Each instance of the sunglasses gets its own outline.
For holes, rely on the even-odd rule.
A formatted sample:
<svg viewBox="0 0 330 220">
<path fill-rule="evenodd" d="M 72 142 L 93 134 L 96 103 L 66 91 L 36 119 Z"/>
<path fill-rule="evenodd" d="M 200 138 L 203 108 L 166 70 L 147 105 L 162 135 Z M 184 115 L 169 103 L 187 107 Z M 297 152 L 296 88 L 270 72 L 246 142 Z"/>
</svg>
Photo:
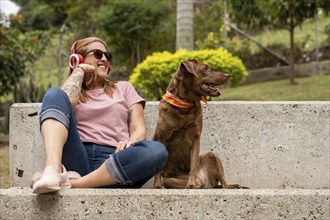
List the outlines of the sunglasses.
<svg viewBox="0 0 330 220">
<path fill-rule="evenodd" d="M 93 52 L 95 58 L 97 59 L 101 59 L 103 55 L 104 54 L 109 63 L 110 62 L 112 61 L 112 55 L 111 53 L 107 51 L 103 52 L 102 50 L 97 49 L 93 49 L 91 50 L 90 50 L 85 53 L 84 52 L 84 57 L 86 57 L 89 53 Z"/>
</svg>

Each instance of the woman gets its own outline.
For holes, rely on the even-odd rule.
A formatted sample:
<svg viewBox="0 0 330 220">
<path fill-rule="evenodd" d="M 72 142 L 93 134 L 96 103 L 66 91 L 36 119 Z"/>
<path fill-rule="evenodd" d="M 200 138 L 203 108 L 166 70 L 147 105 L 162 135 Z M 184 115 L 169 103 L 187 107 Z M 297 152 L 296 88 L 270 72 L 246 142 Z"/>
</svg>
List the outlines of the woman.
<svg viewBox="0 0 330 220">
<path fill-rule="evenodd" d="M 164 167 L 167 160 L 168 154 L 164 145 L 158 142 L 146 140 L 146 129 L 144 123 L 144 111 L 145 101 L 136 92 L 132 85 L 127 82 L 111 82 L 107 78 L 110 72 L 110 64 L 112 56 L 107 50 L 105 42 L 94 36 L 76 41 L 72 46 L 70 60 L 70 74 L 61 89 L 53 87 L 48 90 L 44 97 L 40 114 L 41 133 L 46 151 L 46 167 L 42 173 L 36 173 L 32 178 L 31 185 L 34 193 L 44 193 L 56 191 L 64 188 L 117 187 L 124 187 L 139 188 Z"/>
</svg>

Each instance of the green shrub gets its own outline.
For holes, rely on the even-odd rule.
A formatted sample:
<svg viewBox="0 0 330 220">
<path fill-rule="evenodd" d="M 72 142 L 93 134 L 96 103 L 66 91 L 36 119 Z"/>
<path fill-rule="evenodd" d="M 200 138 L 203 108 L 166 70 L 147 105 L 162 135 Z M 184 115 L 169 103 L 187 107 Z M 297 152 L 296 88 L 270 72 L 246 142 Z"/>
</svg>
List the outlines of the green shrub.
<svg viewBox="0 0 330 220">
<path fill-rule="evenodd" d="M 220 48 L 216 50 L 208 50 L 192 51 L 180 50 L 173 54 L 168 52 L 156 53 L 149 56 L 133 70 L 133 73 L 130 77 L 130 81 L 143 97 L 149 100 L 160 100 L 166 89 L 170 80 L 175 73 L 181 62 L 186 60 L 195 59 L 209 65 L 211 69 L 229 74 L 230 74 L 230 80 L 229 84 L 234 87 L 242 83 L 245 78 L 248 74 L 242 62 L 239 58 L 234 56 L 224 49 Z"/>
</svg>

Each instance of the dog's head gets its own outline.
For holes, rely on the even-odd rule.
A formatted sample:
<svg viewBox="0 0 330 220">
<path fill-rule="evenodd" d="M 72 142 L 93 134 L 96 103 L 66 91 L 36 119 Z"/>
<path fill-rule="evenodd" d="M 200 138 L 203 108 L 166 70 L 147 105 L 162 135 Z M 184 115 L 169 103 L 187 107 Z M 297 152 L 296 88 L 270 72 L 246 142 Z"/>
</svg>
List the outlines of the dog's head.
<svg viewBox="0 0 330 220">
<path fill-rule="evenodd" d="M 224 73 L 214 71 L 207 65 L 201 62 L 194 60 L 182 61 L 175 76 L 173 78 L 171 82 L 180 81 L 183 86 L 188 91 L 194 92 L 197 96 L 207 96 L 216 97 L 221 95 L 220 90 L 216 86 L 222 85 L 226 83 L 229 78 L 229 75 Z M 178 85 L 178 82 L 174 83 Z"/>
</svg>

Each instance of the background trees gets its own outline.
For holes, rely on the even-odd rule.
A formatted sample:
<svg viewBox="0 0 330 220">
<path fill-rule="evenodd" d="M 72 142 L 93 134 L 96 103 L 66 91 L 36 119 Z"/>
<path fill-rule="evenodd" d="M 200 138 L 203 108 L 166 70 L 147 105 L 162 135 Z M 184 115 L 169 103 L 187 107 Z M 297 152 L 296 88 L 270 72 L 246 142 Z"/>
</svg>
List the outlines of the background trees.
<svg viewBox="0 0 330 220">
<path fill-rule="evenodd" d="M 1 25 L 1 60 L 2 70 L 1 75 L 3 91 L 9 92 L 20 76 L 29 75 L 33 66 L 37 76 L 43 76 L 41 80 L 49 79 L 54 85 L 62 82 L 53 82 L 53 78 L 57 75 L 59 59 L 58 54 L 63 54 L 63 64 L 67 63 L 67 58 L 71 45 L 76 39 L 92 35 L 96 35 L 105 39 L 114 55 L 113 71 L 112 75 L 113 79 L 127 79 L 136 65 L 155 52 L 168 51 L 172 53 L 176 51 L 176 28 L 177 0 L 156 1 L 142 0 L 95 0 L 91 1 L 81 0 L 59 0 L 55 1 L 41 0 L 12 0 L 20 5 L 21 9 L 20 13 L 12 18 L 12 23 L 10 28 Z M 245 1 L 227 0 L 228 20 L 237 25 L 247 32 L 253 35 L 262 30 L 272 30 L 278 28 L 295 30 L 301 23 L 313 18 L 316 9 L 322 9 L 329 12 L 329 1 L 323 0 L 282 0 L 274 1 L 251 0 Z M 259 68 L 268 65 L 274 65 L 274 61 L 264 54 L 259 55 L 258 60 L 253 60 L 255 56 L 250 48 L 251 43 L 223 24 L 224 0 L 182 0 L 182 4 L 193 4 L 193 48 L 198 49 L 216 49 L 226 44 L 229 51 L 243 59 L 245 64 L 252 64 L 249 68 Z M 67 28 L 62 30 L 63 40 L 62 51 L 58 52 L 59 44 L 59 32 L 62 26 Z M 270 45 L 274 50 L 286 51 L 286 46 Z M 223 36 L 225 27 L 228 35 L 226 41 Z M 294 55 L 289 56 L 283 51 L 283 56 L 293 59 Z M 290 15 L 294 22 L 294 26 L 290 26 Z M 37 36 L 37 40 L 31 41 L 31 36 Z M 21 25 L 15 25 L 15 20 L 19 20 Z M 41 68 L 47 66 L 47 71 Z M 294 40 L 291 45 L 295 45 Z M 40 79 L 36 77 L 36 82 Z"/>
<path fill-rule="evenodd" d="M 3 25 L 0 26 L 0 38 L 1 42 L 0 47 L 1 50 L 0 55 L 0 97 L 1 97 L 15 90 L 20 82 L 20 77 L 28 75 L 33 78 L 34 71 L 33 64 L 41 55 L 48 41 L 50 36 L 49 32 L 42 32 L 37 30 L 26 32 L 22 23 L 23 19 L 19 15 L 11 20 L 11 28 L 7 27 Z"/>
<path fill-rule="evenodd" d="M 270 0 L 266 1 L 262 0 L 251 0 L 247 1 L 229 1 L 233 9 L 232 14 L 234 15 L 233 20 L 240 24 L 245 25 L 248 30 L 259 30 L 263 28 L 284 29 L 290 32 L 290 53 L 289 59 L 291 71 L 290 78 L 290 84 L 296 84 L 295 79 L 294 61 L 295 53 L 294 33 L 296 28 L 302 24 L 307 19 L 312 18 L 317 15 L 318 9 L 322 8 L 328 13 L 330 9 L 330 3 L 326 0 Z"/>
<path fill-rule="evenodd" d="M 175 1 L 158 1 L 157 4 L 153 4 L 149 1 L 139 0 L 133 1 L 110 1 L 98 8 L 95 8 L 90 11 L 90 18 L 98 30 L 104 30 L 100 34 L 109 44 L 110 49 L 114 55 L 114 71 L 118 74 L 125 75 L 125 73 L 129 72 L 149 54 L 155 51 L 160 51 L 169 49 L 173 50 L 175 46 L 172 39 L 175 37 L 174 25 L 174 21 L 171 16 L 171 11 L 174 6 Z"/>
</svg>

